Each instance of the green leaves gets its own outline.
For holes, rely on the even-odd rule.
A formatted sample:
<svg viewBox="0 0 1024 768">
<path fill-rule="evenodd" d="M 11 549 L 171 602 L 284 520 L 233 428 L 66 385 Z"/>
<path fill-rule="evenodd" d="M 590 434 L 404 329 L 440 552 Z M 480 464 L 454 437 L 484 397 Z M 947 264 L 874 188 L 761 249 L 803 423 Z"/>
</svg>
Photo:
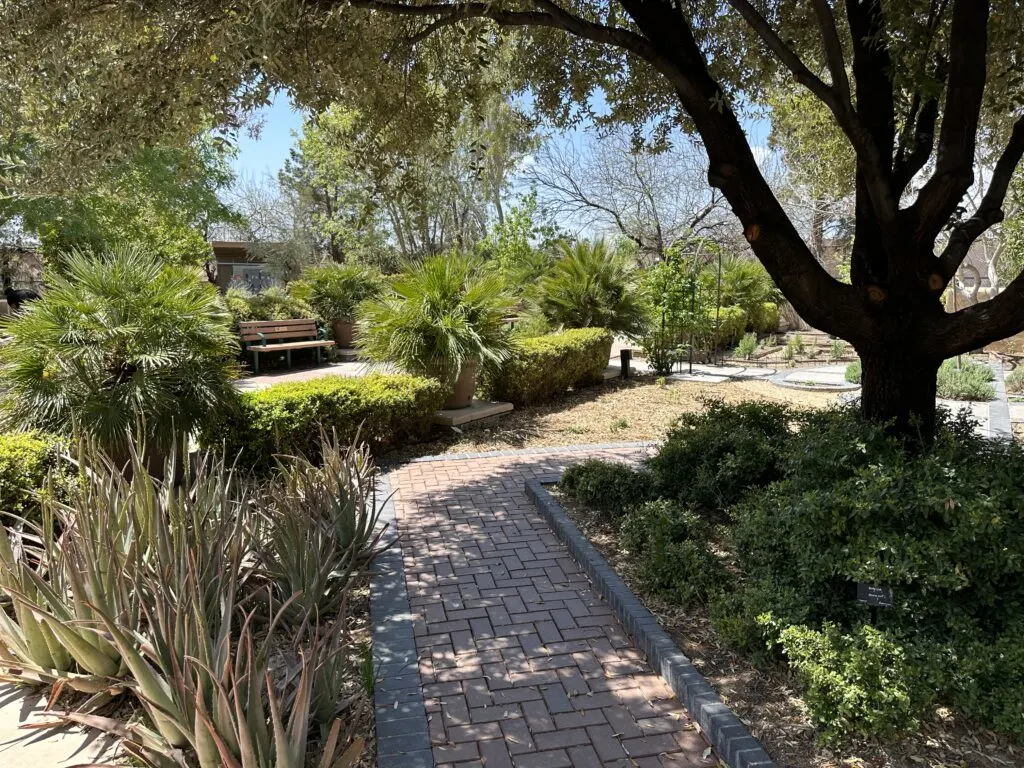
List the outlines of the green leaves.
<svg viewBox="0 0 1024 768">
<path fill-rule="evenodd" d="M 454 253 L 429 257 L 420 263 L 412 265 L 392 282 L 392 289 L 379 298 L 366 301 L 358 310 L 360 332 L 357 344 L 368 358 L 380 362 L 392 362 L 411 372 L 436 377 L 446 383 L 454 382 L 463 368 L 475 361 L 491 366 L 502 362 L 512 354 L 513 342 L 504 318 L 514 310 L 515 302 L 502 277 L 470 256 Z"/>
<path fill-rule="evenodd" d="M 95 436 L 107 449 L 124 451 L 127 432 L 139 428 L 152 449 L 167 451 L 213 413 L 229 406 L 236 398 L 231 382 L 237 371 L 231 356 L 238 346 L 216 289 L 187 268 L 167 266 L 157 257 L 131 245 L 101 255 L 73 252 L 64 259 L 61 270 L 53 275 L 45 297 L 8 322 L 6 328 L 12 338 L 0 353 L 0 392 L 9 405 L 5 414 L 12 426 L 50 430 L 66 436 Z"/>
<path fill-rule="evenodd" d="M 647 317 L 640 291 L 626 259 L 608 249 L 603 241 L 592 242 L 580 242 L 573 245 L 563 242 L 559 244 L 559 257 L 541 281 L 538 301 L 540 310 L 553 326 L 567 328 L 605 328 L 613 332 L 633 336 L 640 334 L 647 324 Z"/>
</svg>

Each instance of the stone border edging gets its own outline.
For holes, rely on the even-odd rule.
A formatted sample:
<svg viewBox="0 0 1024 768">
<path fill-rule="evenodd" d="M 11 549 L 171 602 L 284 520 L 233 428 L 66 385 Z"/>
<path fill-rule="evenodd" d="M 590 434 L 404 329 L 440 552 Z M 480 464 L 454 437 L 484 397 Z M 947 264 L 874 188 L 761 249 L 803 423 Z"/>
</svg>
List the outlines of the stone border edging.
<svg viewBox="0 0 1024 768">
<path fill-rule="evenodd" d="M 848 382 L 840 385 L 817 385 L 792 382 L 787 381 L 786 377 L 795 371 L 799 370 L 799 368 L 781 370 L 766 380 L 771 383 L 782 388 L 790 389 L 800 391 L 830 393 L 848 393 L 860 391 L 861 385 Z"/>
<path fill-rule="evenodd" d="M 377 487 L 380 521 L 388 527 L 383 540 L 393 546 L 377 557 L 371 570 L 370 600 L 372 659 L 375 676 L 374 698 L 377 768 L 433 768 L 434 763 L 428 728 L 414 632 L 413 618 L 406 585 L 402 547 L 398 534 L 395 508 L 388 476 L 382 473 L 378 478 Z"/>
<path fill-rule="evenodd" d="M 989 437 L 1013 440 L 1013 433 L 1007 394 L 1005 387 L 1004 374 L 1001 359 L 994 362 L 990 361 L 990 366 L 993 370 L 995 377 L 993 381 L 996 398 L 989 402 Z"/>
<path fill-rule="evenodd" d="M 430 462 L 455 461 L 490 458 L 540 455 L 552 453 L 582 453 L 603 450 L 615 450 L 633 448 L 648 448 L 660 444 L 655 441 L 635 441 L 627 442 L 596 444 L 586 444 L 562 446 L 544 446 L 532 448 L 488 451 L 457 454 L 437 454 L 396 461 L 386 466 L 393 466 Z"/>
<path fill-rule="evenodd" d="M 719 757 L 731 768 L 778 768 L 765 750 L 738 718 L 722 701 L 713 688 L 660 626 L 655 618 L 575 526 L 561 506 L 543 486 L 558 480 L 559 476 L 551 476 L 525 482 L 526 493 L 616 614 L 623 626 L 646 655 L 649 662 L 671 688 L 710 741 Z"/>
</svg>

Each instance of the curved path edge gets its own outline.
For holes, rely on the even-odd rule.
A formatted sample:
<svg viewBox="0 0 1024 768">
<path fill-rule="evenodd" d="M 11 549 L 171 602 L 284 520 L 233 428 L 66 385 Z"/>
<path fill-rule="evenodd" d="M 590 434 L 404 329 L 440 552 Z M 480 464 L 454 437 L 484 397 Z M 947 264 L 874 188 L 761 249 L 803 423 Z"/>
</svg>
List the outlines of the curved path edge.
<svg viewBox="0 0 1024 768">
<path fill-rule="evenodd" d="M 776 768 L 776 764 L 740 720 L 722 701 L 714 689 L 661 627 L 657 621 L 599 553 L 579 531 L 560 505 L 543 485 L 558 482 L 558 474 L 525 482 L 526 493 L 616 614 L 624 628 L 632 635 L 638 647 L 646 654 L 649 663 L 660 675 L 699 724 L 720 758 L 732 768 Z"/>
</svg>

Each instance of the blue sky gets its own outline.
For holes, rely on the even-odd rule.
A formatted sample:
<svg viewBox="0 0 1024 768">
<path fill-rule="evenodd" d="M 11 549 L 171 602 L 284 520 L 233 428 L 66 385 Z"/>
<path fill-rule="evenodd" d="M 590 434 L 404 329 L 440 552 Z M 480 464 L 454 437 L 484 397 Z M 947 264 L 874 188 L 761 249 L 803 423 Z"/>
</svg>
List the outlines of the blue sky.
<svg viewBox="0 0 1024 768">
<path fill-rule="evenodd" d="M 268 173 L 275 176 L 286 160 L 294 140 L 293 133 L 301 127 L 302 115 L 294 109 L 288 96 L 282 92 L 277 92 L 270 105 L 256 112 L 253 120 L 263 123 L 258 137 L 254 138 L 243 131 L 238 140 L 238 153 L 234 161 L 235 172 L 240 178 L 251 177 L 261 177 Z"/>
</svg>

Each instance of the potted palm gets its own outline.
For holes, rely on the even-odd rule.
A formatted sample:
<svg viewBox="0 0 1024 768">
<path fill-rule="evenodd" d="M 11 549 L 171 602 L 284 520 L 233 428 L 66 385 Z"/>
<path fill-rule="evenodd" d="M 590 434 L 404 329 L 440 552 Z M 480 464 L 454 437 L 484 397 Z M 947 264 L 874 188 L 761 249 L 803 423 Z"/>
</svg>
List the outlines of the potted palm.
<svg viewBox="0 0 1024 768">
<path fill-rule="evenodd" d="M 366 299 L 379 295 L 384 285 L 384 279 L 379 271 L 363 265 L 330 263 L 306 268 L 298 281 L 293 282 L 290 288 L 292 294 L 308 302 L 320 317 L 330 324 L 334 340 L 338 348 L 352 347 L 354 343 L 354 311 L 357 305 Z"/>
<path fill-rule="evenodd" d="M 460 254 L 431 256 L 420 263 L 410 265 L 393 283 L 390 291 L 362 303 L 358 311 L 358 346 L 366 358 L 381 362 L 392 362 L 411 372 L 435 377 L 452 387 L 444 408 L 470 407 L 479 368 L 498 364 L 509 357 L 513 349 L 512 337 L 503 319 L 516 303 L 498 272 L 485 269 L 476 258 Z"/>
</svg>

